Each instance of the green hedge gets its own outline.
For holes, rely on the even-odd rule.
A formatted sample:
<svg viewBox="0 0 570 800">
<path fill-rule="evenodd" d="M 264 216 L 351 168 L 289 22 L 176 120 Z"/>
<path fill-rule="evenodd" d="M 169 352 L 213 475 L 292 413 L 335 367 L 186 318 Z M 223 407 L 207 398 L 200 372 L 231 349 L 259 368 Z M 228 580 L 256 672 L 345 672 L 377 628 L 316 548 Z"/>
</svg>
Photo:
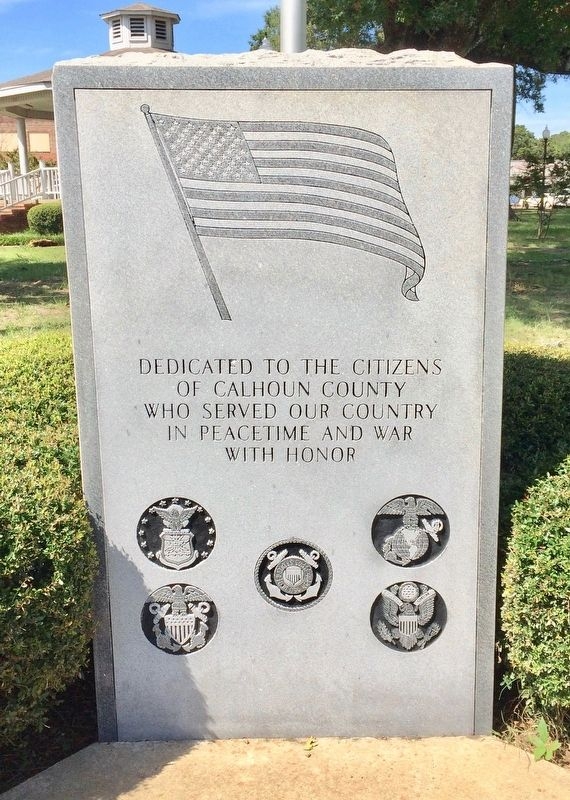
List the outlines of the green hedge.
<svg viewBox="0 0 570 800">
<path fill-rule="evenodd" d="M 513 504 L 524 496 L 528 487 L 538 478 L 554 471 L 570 450 L 570 353 L 565 349 L 539 348 L 528 350 L 520 348 L 509 348 L 505 355 L 503 413 L 501 483 L 500 528 L 503 542 L 511 527 L 511 513 Z"/>
<path fill-rule="evenodd" d="M 516 680 L 531 712 L 542 713 L 562 727 L 567 726 L 570 734 L 570 455 L 555 473 L 536 482 L 523 500 L 515 505 L 512 518 L 513 526 L 503 578 L 502 625 L 505 634 L 510 670 L 506 680 L 508 685 Z"/>
<path fill-rule="evenodd" d="M 18 246 L 27 245 L 31 242 L 38 239 L 39 235 L 35 232 L 30 230 L 12 233 L 0 233 L 0 246 Z M 51 234 L 47 237 L 56 245 L 64 245 L 64 237 L 63 232 L 59 234 Z"/>
<path fill-rule="evenodd" d="M 27 219 L 29 227 L 39 235 L 46 236 L 53 234 L 59 234 L 63 232 L 63 218 L 61 201 L 54 201 L 39 204 L 30 208 L 27 214 Z"/>
<path fill-rule="evenodd" d="M 570 355 L 567 350 L 550 348 L 509 348 L 505 355 L 500 520 L 500 562 L 502 585 L 500 646 L 506 657 L 506 673 L 503 677 L 503 685 L 516 685 L 530 712 L 543 714 L 556 724 L 568 724 L 567 716 L 570 699 L 570 627 L 568 600 L 570 592 L 570 498 L 568 453 L 570 449 Z"/>
<path fill-rule="evenodd" d="M 79 674 L 86 661 L 92 629 L 91 596 L 96 561 L 92 539 L 81 494 L 72 361 L 69 334 L 58 332 L 0 342 L 0 405 L 2 412 L 0 419 L 0 567 L 3 576 L 0 586 L 0 702 L 0 741 L 11 742 L 26 728 L 41 728 L 54 696 Z"/>
</svg>

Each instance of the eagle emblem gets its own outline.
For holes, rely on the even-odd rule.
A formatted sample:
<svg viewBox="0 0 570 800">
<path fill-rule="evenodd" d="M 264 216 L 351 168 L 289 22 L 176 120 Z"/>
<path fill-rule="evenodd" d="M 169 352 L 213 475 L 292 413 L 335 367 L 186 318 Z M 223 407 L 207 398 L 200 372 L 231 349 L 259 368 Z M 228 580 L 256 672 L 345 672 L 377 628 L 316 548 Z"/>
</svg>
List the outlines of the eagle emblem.
<svg viewBox="0 0 570 800">
<path fill-rule="evenodd" d="M 158 648 L 174 654 L 190 653 L 204 647 L 213 635 L 217 624 L 217 614 L 213 601 L 200 589 L 192 585 L 173 584 L 158 588 L 147 599 L 141 617 L 141 623 L 147 639 Z"/>
<path fill-rule="evenodd" d="M 312 605 L 322 598 L 328 589 L 332 572 L 330 563 L 326 555 L 314 545 L 300 540 L 293 539 L 279 542 L 267 549 L 258 560 L 255 575 L 256 585 L 261 595 L 270 603 L 281 608 L 291 610 Z"/>
<path fill-rule="evenodd" d="M 415 649 L 422 649 L 441 631 L 441 623 L 434 619 L 436 611 L 436 602 L 441 601 L 434 589 L 424 584 L 409 581 L 399 584 L 395 584 L 382 591 L 373 606 L 372 619 L 373 631 L 380 640 L 398 649 L 409 651 Z"/>
<path fill-rule="evenodd" d="M 161 544 L 160 553 L 156 556 L 164 565 L 179 569 L 191 566 L 197 556 L 193 543 L 194 535 L 187 527 L 190 519 L 197 509 L 196 506 L 185 507 L 173 502 L 169 506 L 162 508 L 158 506 L 154 506 L 149 509 L 149 513 L 156 514 L 162 519 L 163 529 L 160 534 Z"/>
<path fill-rule="evenodd" d="M 162 499 L 146 509 L 139 521 L 137 533 L 140 548 L 147 557 L 164 567 L 177 570 L 193 567 L 209 556 L 215 542 L 215 528 L 211 518 L 202 506 L 187 498 L 172 497 Z"/>
<path fill-rule="evenodd" d="M 386 560 L 399 566 L 407 566 L 415 562 L 423 561 L 430 557 L 430 542 L 442 547 L 447 537 L 448 529 L 447 518 L 441 506 L 427 497 L 411 495 L 395 498 L 384 505 L 377 514 L 373 528 L 373 539 L 375 546 Z M 395 517 L 401 517 L 401 525 L 394 521 Z"/>
</svg>

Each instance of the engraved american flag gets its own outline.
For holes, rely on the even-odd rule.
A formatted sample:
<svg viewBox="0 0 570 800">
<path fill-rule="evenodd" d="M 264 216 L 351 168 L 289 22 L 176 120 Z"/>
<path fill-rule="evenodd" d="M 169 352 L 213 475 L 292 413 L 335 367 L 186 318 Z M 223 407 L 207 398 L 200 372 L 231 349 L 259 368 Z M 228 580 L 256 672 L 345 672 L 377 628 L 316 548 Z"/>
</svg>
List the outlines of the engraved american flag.
<svg viewBox="0 0 570 800">
<path fill-rule="evenodd" d="M 393 154 L 389 145 L 381 136 L 366 130 L 347 126 L 312 122 L 252 121 L 245 122 L 197 119 L 152 113 L 147 105 L 143 109 L 183 213 L 185 207 L 190 216 L 186 221 L 195 243 L 203 237 L 303 239 L 357 248 L 400 265 L 406 270 L 401 291 L 408 300 L 417 300 L 416 287 L 425 272 L 425 257 L 423 247 L 402 195 Z"/>
</svg>

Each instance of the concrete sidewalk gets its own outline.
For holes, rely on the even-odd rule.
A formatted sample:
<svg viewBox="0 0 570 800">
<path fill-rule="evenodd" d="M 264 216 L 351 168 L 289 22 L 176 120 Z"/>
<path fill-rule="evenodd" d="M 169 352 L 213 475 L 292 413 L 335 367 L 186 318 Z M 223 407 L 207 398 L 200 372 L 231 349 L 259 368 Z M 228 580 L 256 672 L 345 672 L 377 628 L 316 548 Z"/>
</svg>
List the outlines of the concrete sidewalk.
<svg viewBox="0 0 570 800">
<path fill-rule="evenodd" d="M 201 742 L 162 742 L 94 744 L 2 795 L 3 800 L 238 800 L 332 800 L 487 800 L 563 800 L 570 797 L 570 771 L 545 762 L 535 763 L 530 755 L 491 737 L 452 737 L 414 740 L 398 739 L 320 739 L 310 750 L 303 740 L 240 740 Z"/>
</svg>

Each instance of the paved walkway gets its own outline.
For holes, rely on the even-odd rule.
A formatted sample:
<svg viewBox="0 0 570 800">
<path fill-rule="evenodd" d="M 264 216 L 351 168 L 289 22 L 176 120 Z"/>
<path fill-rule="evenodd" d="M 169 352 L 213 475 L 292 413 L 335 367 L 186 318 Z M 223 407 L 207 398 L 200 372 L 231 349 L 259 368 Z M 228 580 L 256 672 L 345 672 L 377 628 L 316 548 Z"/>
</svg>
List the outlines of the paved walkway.
<svg viewBox="0 0 570 800">
<path fill-rule="evenodd" d="M 528 754 L 491 737 L 454 737 L 412 740 L 400 739 L 321 739 L 309 750 L 304 741 L 264 740 L 241 740 L 202 742 L 121 743 L 92 745 L 4 794 L 1 800 L 288 800 L 412 800 L 565 800 L 570 797 L 570 771 L 545 762 L 535 763 Z"/>
</svg>

